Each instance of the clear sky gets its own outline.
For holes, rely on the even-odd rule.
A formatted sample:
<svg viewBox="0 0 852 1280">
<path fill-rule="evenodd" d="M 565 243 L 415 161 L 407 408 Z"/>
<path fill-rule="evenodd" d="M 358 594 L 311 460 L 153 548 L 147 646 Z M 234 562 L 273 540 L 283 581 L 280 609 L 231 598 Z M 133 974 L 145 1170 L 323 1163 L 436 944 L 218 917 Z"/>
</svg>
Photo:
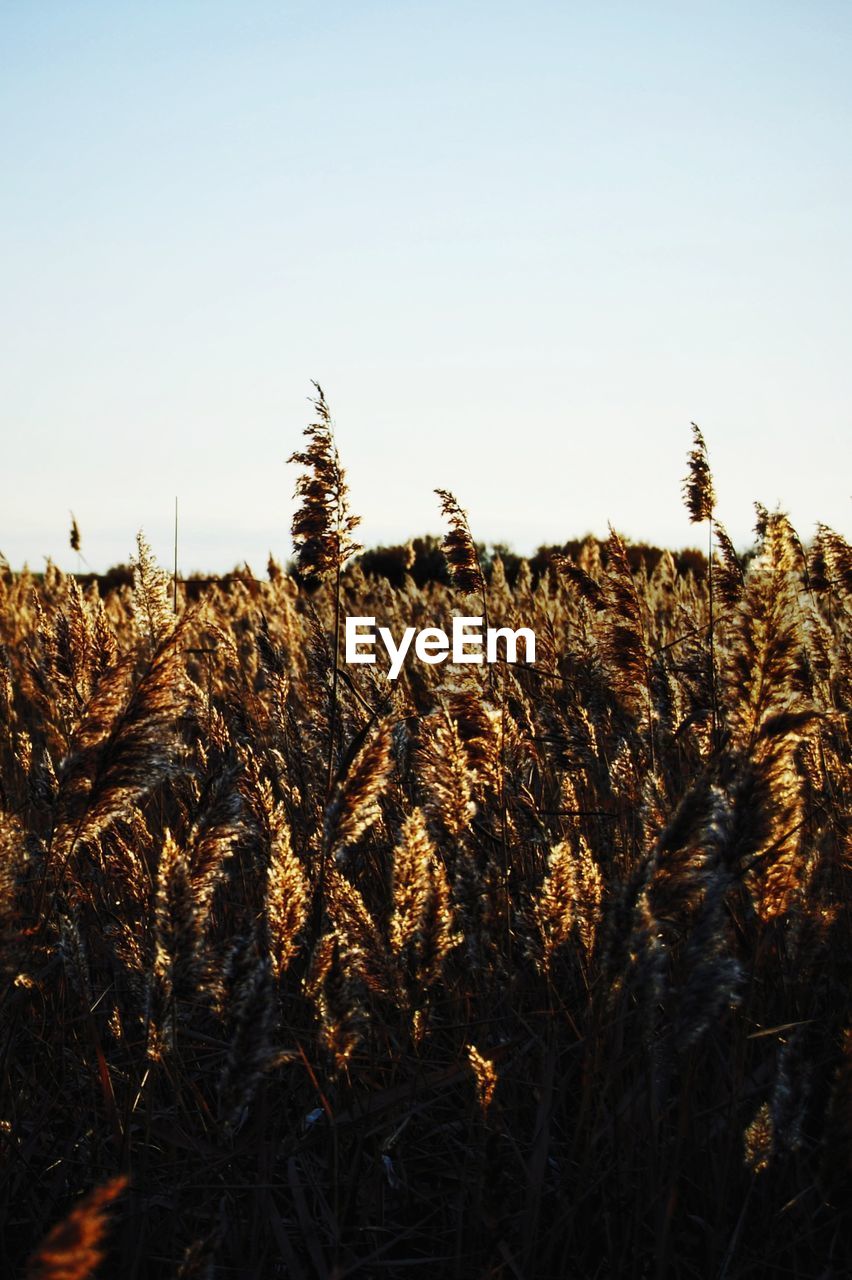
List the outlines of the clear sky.
<svg viewBox="0 0 852 1280">
<path fill-rule="evenodd" d="M 736 542 L 748 541 L 754 499 L 786 509 L 805 538 L 820 519 L 852 535 L 852 75 L 852 5 L 825 0 L 522 2 L 447 0 L 231 0 L 0 0 L 0 548 L 14 565 L 77 564 L 66 542 L 72 507 L 93 568 L 128 559 L 140 525 L 168 563 L 174 494 L 181 496 L 181 568 L 217 570 L 289 555 L 294 471 L 284 464 L 309 416 L 310 379 L 325 386 L 365 543 L 441 529 L 435 485 L 457 492 L 480 539 L 511 541 L 520 551 L 614 525 L 629 536 L 680 546 L 699 541 L 679 500 L 691 419 L 705 429 L 724 518 Z"/>
</svg>

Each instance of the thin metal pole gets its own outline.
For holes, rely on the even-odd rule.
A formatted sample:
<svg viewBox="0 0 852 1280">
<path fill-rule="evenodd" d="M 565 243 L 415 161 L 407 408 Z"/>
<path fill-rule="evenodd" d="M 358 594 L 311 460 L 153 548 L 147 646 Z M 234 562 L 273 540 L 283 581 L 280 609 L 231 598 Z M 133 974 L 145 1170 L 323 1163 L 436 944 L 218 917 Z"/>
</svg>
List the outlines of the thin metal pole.
<svg viewBox="0 0 852 1280">
<path fill-rule="evenodd" d="M 178 608 L 178 499 L 176 495 L 175 500 L 174 531 L 174 572 L 173 595 L 173 612 L 177 616 Z"/>
</svg>

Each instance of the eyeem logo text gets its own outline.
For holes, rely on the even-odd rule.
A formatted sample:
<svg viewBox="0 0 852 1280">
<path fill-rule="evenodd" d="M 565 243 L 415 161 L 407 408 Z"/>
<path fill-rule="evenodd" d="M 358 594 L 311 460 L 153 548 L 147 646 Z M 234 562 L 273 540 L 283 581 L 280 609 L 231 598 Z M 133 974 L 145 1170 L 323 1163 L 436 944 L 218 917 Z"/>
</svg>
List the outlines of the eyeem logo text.
<svg viewBox="0 0 852 1280">
<path fill-rule="evenodd" d="M 376 617 L 347 617 L 345 624 L 345 661 L 352 664 L 372 664 L 376 662 L 375 646 L 380 638 L 390 660 L 389 678 L 397 679 L 413 641 L 415 657 L 426 664 L 436 664 L 450 658 L 453 663 L 499 662 L 498 642 L 504 641 L 505 660 L 511 663 L 517 662 L 518 641 L 524 640 L 526 663 L 535 662 L 535 634 L 530 628 L 486 628 L 483 641 L 483 617 L 454 617 L 451 639 L 443 629 L 431 627 L 417 631 L 415 627 L 407 627 L 397 645 L 389 628 L 381 627 L 375 630 Z"/>
</svg>

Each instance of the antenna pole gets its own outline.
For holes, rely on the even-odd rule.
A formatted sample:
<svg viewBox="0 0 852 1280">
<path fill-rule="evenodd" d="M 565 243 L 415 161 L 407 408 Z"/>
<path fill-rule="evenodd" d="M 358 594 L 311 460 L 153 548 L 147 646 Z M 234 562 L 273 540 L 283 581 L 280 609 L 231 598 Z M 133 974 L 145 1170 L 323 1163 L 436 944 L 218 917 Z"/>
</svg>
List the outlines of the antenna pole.
<svg viewBox="0 0 852 1280">
<path fill-rule="evenodd" d="M 177 616 L 178 608 L 178 499 L 176 495 L 175 500 L 174 527 L 174 571 L 173 594 L 173 612 Z"/>
</svg>

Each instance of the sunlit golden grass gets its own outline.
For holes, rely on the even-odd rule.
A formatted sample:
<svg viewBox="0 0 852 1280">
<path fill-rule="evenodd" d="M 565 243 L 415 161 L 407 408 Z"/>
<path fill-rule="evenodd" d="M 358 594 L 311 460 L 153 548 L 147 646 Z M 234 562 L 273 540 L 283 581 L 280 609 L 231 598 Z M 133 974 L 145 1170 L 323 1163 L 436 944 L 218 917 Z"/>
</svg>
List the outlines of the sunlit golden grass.
<svg viewBox="0 0 852 1280">
<path fill-rule="evenodd" d="M 511 586 L 498 560 L 483 574 L 465 512 L 441 490 L 453 584 L 392 587 L 351 560 L 354 526 L 322 393 L 318 423 L 300 455 L 299 578 L 271 564 L 268 581 L 211 586 L 190 605 L 140 543 L 135 582 L 101 597 L 51 566 L 39 583 L 26 574 L 0 576 L 0 861 L 2 1274 L 84 1278 L 109 1248 L 104 1276 L 263 1277 L 822 1277 L 848 1274 L 852 1177 L 850 667 L 852 551 L 825 527 L 805 549 L 784 515 L 759 511 L 756 546 L 744 564 L 717 521 L 705 445 L 697 431 L 684 497 L 715 551 L 711 578 L 678 573 L 672 557 L 634 573 L 620 536 L 555 562 L 538 582 L 524 567 Z M 486 613 L 493 625 L 534 629 L 536 664 L 452 667 L 408 661 L 395 682 L 384 667 L 339 665 L 341 617 L 372 615 L 389 628 L 448 626 L 453 613 Z M 61 1254 L 79 1236 L 77 1260 Z"/>
</svg>

